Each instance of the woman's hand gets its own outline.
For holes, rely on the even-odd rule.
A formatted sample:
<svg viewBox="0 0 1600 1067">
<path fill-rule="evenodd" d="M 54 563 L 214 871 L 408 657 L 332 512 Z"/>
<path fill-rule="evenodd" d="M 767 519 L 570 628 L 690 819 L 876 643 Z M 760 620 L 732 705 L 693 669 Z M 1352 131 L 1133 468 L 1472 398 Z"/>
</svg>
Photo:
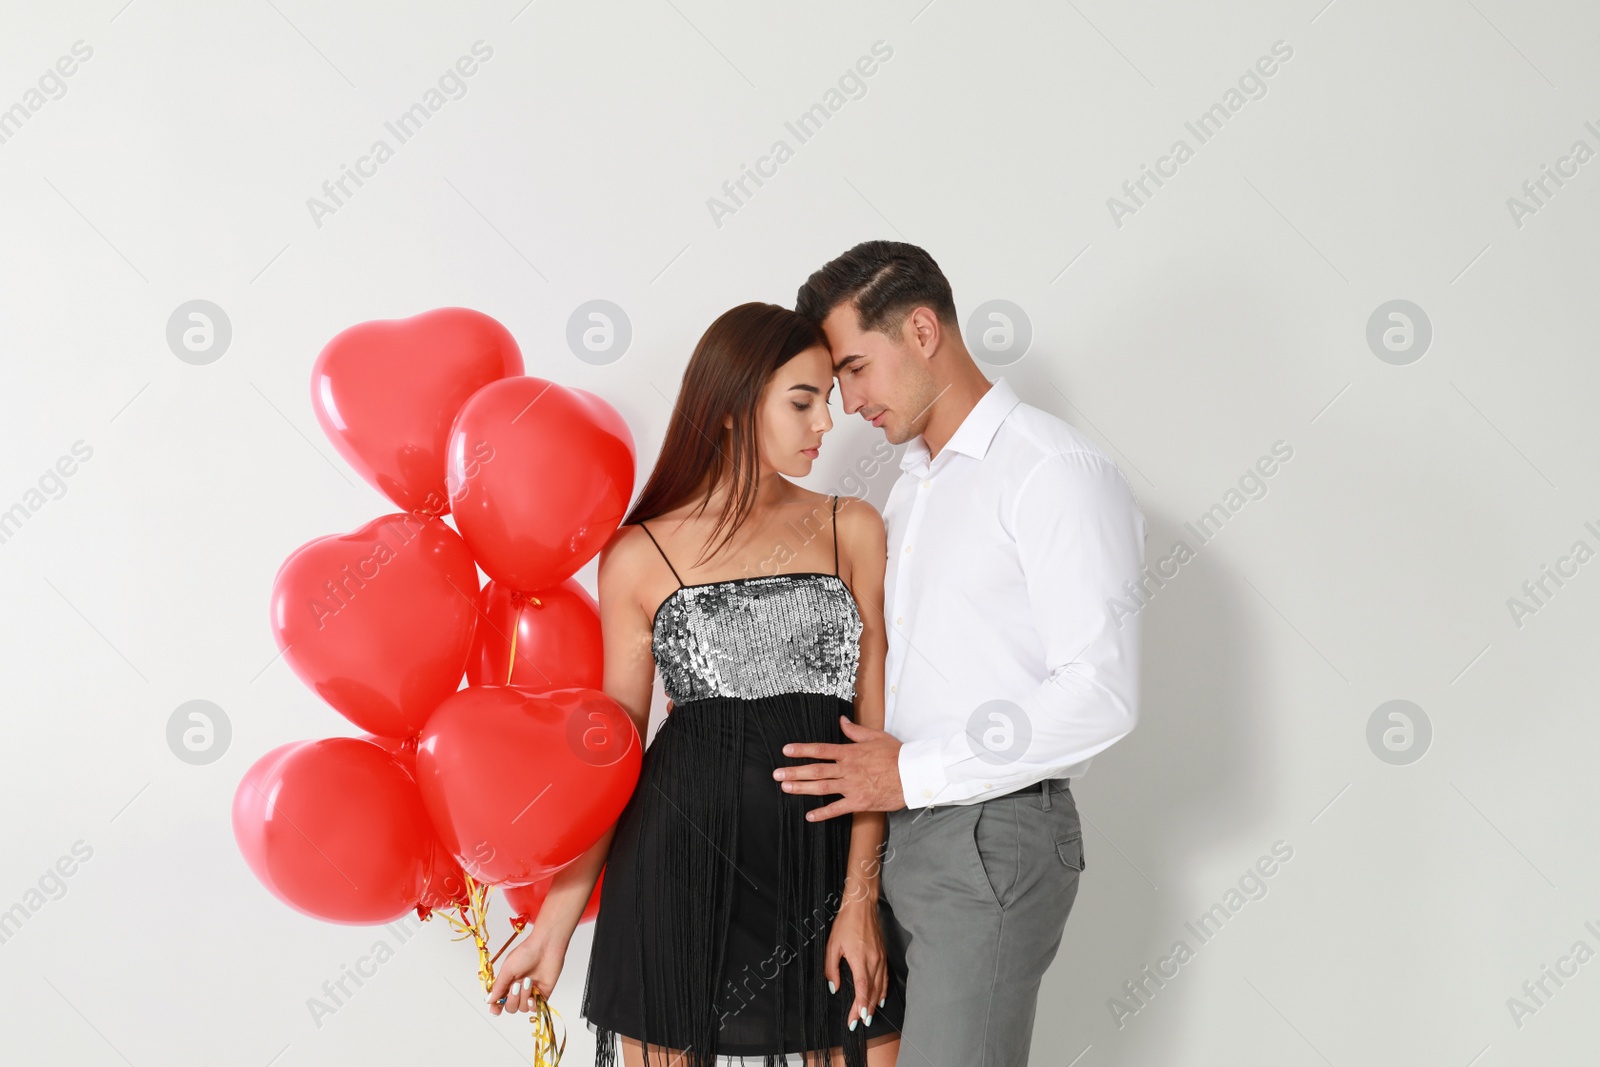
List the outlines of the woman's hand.
<svg viewBox="0 0 1600 1067">
<path fill-rule="evenodd" d="M 855 987 L 855 998 L 847 1015 L 852 1031 L 858 1021 L 869 1025 L 873 1014 L 887 997 L 887 960 L 881 932 L 876 897 L 857 895 L 846 899 L 833 922 L 825 954 L 825 973 L 835 993 L 842 985 L 839 964 L 841 957 L 848 962 Z"/>
<path fill-rule="evenodd" d="M 527 937 L 506 955 L 488 997 L 491 1014 L 499 1015 L 503 1009 L 512 1012 L 533 1010 L 535 989 L 548 1002 L 562 969 L 568 940 L 550 934 L 535 922 Z M 504 997 L 504 1004 L 497 1003 Z"/>
</svg>

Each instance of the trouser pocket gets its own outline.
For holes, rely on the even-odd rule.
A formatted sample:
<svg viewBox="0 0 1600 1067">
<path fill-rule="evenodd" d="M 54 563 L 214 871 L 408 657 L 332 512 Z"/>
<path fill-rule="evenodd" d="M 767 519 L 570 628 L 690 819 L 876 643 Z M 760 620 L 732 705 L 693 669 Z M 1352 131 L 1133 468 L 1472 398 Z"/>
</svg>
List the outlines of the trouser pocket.
<svg viewBox="0 0 1600 1067">
<path fill-rule="evenodd" d="M 1076 871 L 1082 871 L 1085 867 L 1081 825 L 1074 798 L 1067 788 L 1052 791 L 1050 814 L 1052 833 L 1059 859 L 1066 866 Z"/>
<path fill-rule="evenodd" d="M 975 810 L 972 828 L 973 849 L 977 862 L 977 872 L 982 881 L 981 888 L 989 890 L 995 903 L 1003 909 L 1009 906 L 1015 895 L 1021 875 L 1022 843 L 1015 800 L 1003 799 L 973 806 Z"/>
<path fill-rule="evenodd" d="M 1058 857 L 1065 866 L 1079 872 L 1085 868 L 1085 861 L 1081 831 L 1063 839 L 1056 841 L 1056 849 Z"/>
</svg>

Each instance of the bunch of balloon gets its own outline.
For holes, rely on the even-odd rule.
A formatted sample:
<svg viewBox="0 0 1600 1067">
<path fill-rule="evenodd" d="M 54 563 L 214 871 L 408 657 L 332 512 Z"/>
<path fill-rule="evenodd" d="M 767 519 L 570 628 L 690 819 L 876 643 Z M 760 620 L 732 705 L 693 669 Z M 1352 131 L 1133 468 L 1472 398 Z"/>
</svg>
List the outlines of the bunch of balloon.
<svg viewBox="0 0 1600 1067">
<path fill-rule="evenodd" d="M 404 319 L 368 321 L 345 329 L 324 347 L 313 365 L 310 403 L 340 456 L 402 510 L 372 519 L 352 532 L 315 538 L 288 555 L 272 583 L 270 613 L 274 639 L 293 673 L 364 735 L 287 742 L 266 753 L 245 772 L 231 806 L 234 836 L 252 872 L 277 899 L 308 916 L 341 924 L 382 924 L 414 910 L 424 921 L 438 913 L 478 948 L 478 976 L 487 992 L 495 982 L 486 917 L 491 889 L 500 886 L 511 909 L 512 937 L 535 918 L 556 874 L 588 851 L 620 815 L 637 781 L 644 746 L 628 713 L 601 691 L 603 661 L 598 606 L 573 576 L 617 531 L 633 492 L 636 449 L 624 419 L 597 395 L 525 374 L 521 352 L 511 334 L 494 318 L 466 308 L 442 308 Z M 551 1011 L 541 998 L 533 1014 L 536 1064 L 559 1061 Z M 602 888 L 597 883 L 583 919 L 593 918 Z"/>
</svg>

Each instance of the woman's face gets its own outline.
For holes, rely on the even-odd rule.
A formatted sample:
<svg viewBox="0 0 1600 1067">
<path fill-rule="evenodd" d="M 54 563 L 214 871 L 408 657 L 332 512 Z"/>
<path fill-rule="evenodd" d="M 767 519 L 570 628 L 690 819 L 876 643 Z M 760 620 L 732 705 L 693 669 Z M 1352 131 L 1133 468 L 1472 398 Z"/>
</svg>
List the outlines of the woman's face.
<svg viewBox="0 0 1600 1067">
<path fill-rule="evenodd" d="M 832 363 L 829 351 L 819 344 L 803 350 L 780 367 L 767 382 L 757 407 L 757 438 L 761 464 L 787 476 L 802 477 L 810 473 L 823 437 L 833 426 L 828 404 L 833 385 Z"/>
</svg>

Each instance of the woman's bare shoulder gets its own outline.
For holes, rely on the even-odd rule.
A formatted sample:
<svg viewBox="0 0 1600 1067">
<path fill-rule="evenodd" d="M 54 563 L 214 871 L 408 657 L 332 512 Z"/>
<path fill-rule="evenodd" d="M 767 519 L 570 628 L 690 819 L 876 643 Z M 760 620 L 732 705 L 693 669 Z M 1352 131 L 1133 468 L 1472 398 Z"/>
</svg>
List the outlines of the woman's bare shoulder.
<svg viewBox="0 0 1600 1067">
<path fill-rule="evenodd" d="M 650 540 L 650 533 L 641 525 L 636 523 L 619 527 L 601 551 L 599 558 L 598 579 L 601 585 L 636 593 L 648 578 L 653 557 L 657 556 L 657 550 Z"/>
<path fill-rule="evenodd" d="M 836 528 L 844 570 L 853 575 L 871 572 L 881 575 L 886 564 L 887 546 L 886 530 L 881 514 L 867 499 L 840 495 L 836 515 Z"/>
<path fill-rule="evenodd" d="M 853 529 L 858 527 L 865 531 L 885 529 L 881 513 L 870 501 L 862 497 L 839 495 L 837 511 L 841 535 L 848 528 Z"/>
</svg>

